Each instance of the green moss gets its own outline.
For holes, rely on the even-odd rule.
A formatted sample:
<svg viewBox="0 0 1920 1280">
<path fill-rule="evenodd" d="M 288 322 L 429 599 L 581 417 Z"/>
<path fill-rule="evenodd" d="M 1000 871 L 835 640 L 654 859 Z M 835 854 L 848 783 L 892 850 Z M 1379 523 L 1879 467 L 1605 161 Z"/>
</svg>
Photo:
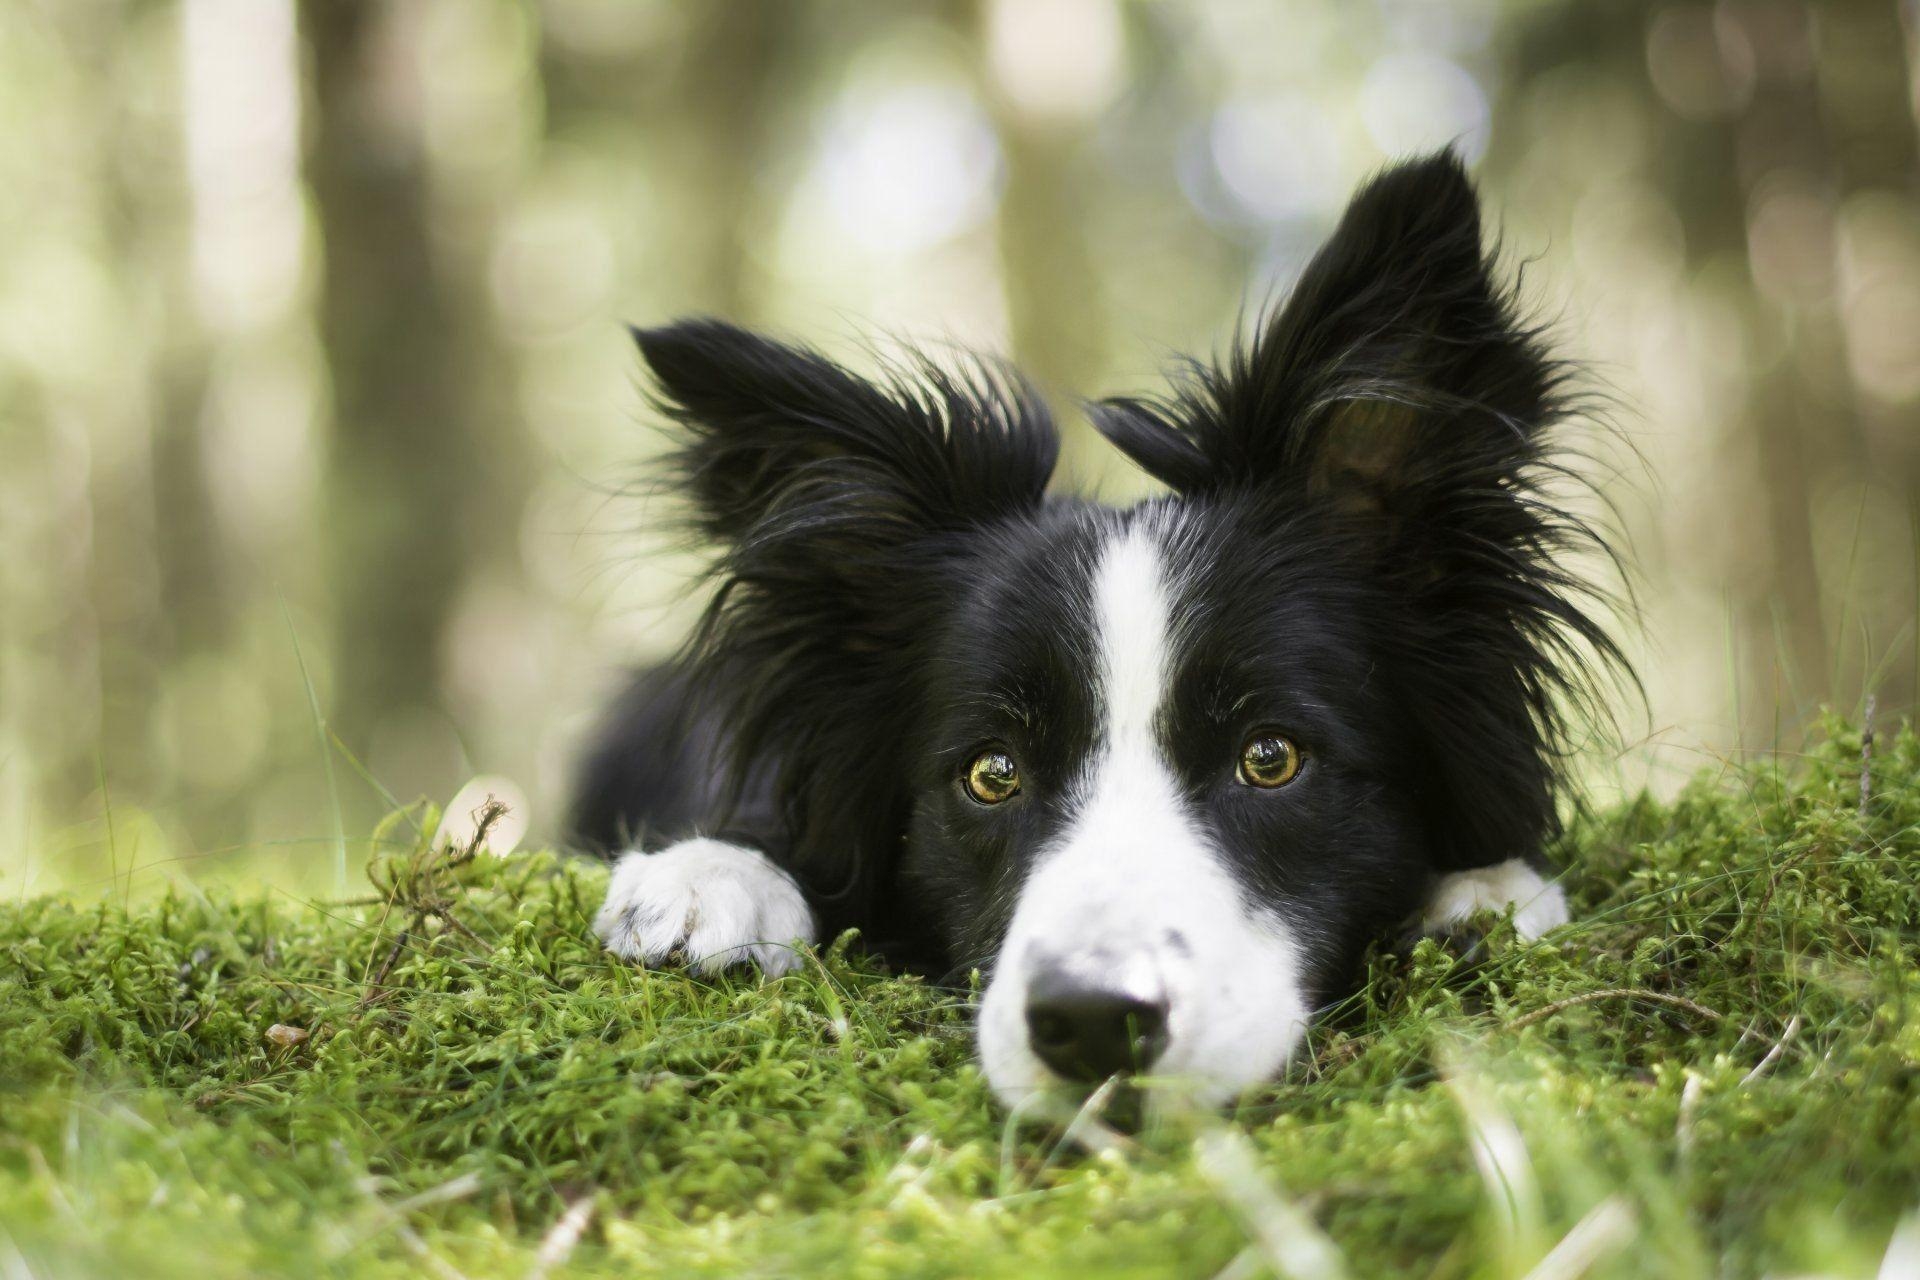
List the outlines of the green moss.
<svg viewBox="0 0 1920 1280">
<path fill-rule="evenodd" d="M 308 1275 L 525 1274 L 569 1205 L 590 1203 L 593 1222 L 550 1274 L 1023 1276 L 1209 1274 L 1233 1261 L 1264 1226 L 1284 1241 L 1311 1237 L 1288 1216 L 1305 1214 L 1356 1274 L 1521 1275 L 1598 1204 L 1615 1231 L 1593 1274 L 1639 1277 L 1804 1270 L 1869 1276 L 1920 1193 L 1920 742 L 1909 732 L 1881 741 L 1863 814 L 1858 733 L 1836 725 L 1808 758 L 1703 777 L 1671 804 L 1644 802 L 1580 819 L 1567 842 L 1578 923 L 1527 949 L 1502 925 L 1464 955 L 1432 942 L 1376 961 L 1367 992 L 1316 1031 L 1311 1062 L 1231 1117 L 1169 1119 L 1122 1151 L 1095 1156 L 1051 1133 L 1010 1130 L 969 1059 L 967 999 L 881 974 L 838 947 L 776 982 L 639 972 L 599 954 L 585 930 L 604 873 L 547 855 L 460 863 L 416 844 L 374 870 L 383 900 L 349 907 L 176 894 L 144 907 L 29 900 L 0 911 L 0 1269 L 17 1253 L 36 1275 Z M 276 1023 L 309 1035 L 283 1047 L 268 1036 Z"/>
</svg>

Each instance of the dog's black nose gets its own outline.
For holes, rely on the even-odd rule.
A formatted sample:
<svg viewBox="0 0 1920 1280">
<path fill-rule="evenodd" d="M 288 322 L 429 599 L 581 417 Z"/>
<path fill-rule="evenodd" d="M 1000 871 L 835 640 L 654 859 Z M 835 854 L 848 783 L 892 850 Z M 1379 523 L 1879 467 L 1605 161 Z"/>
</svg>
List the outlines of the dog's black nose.
<svg viewBox="0 0 1920 1280">
<path fill-rule="evenodd" d="M 1036 975 L 1029 990 L 1026 1013 L 1030 1044 L 1036 1055 L 1052 1070 L 1071 1080 L 1100 1080 L 1121 1071 L 1146 1072 L 1166 1048 L 1166 1001 L 1109 987 L 1050 968 Z"/>
</svg>

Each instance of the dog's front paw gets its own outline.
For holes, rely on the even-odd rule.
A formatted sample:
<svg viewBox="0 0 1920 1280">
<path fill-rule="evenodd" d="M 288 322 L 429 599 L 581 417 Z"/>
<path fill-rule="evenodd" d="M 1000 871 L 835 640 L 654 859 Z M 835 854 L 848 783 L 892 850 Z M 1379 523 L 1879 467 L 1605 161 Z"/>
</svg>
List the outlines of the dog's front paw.
<svg viewBox="0 0 1920 1280">
<path fill-rule="evenodd" d="M 595 932 L 615 954 L 653 966 L 677 959 L 704 973 L 715 973 L 732 964 L 754 962 L 769 976 L 788 972 L 801 962 L 794 944 L 816 941 L 813 916 L 794 880 L 759 851 L 713 839 L 696 837 L 654 853 L 629 852 L 616 863 L 605 902 L 593 923 Z"/>
<path fill-rule="evenodd" d="M 1549 882 L 1523 860 L 1515 859 L 1496 865 L 1448 875 L 1439 880 L 1420 919 L 1420 931 L 1427 934 L 1444 934 L 1482 911 L 1500 913 L 1512 908 L 1514 928 L 1520 939 L 1532 940 L 1570 919 L 1565 898 L 1559 885 Z"/>
</svg>

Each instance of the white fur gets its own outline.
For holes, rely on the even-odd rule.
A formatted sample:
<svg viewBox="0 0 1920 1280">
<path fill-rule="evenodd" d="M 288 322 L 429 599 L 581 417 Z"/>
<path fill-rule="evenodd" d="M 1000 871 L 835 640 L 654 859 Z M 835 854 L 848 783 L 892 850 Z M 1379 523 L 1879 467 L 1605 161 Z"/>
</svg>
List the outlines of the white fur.
<svg viewBox="0 0 1920 1280">
<path fill-rule="evenodd" d="M 655 853 L 629 852 L 616 863 L 594 930 L 612 953 L 653 966 L 677 955 L 700 972 L 715 973 L 731 964 L 753 962 L 771 976 L 796 968 L 802 960 L 794 944 L 817 941 L 813 916 L 793 878 L 756 850 L 709 838 L 688 839 Z"/>
<path fill-rule="evenodd" d="M 1512 906 L 1516 934 L 1531 940 L 1570 919 L 1562 888 L 1546 881 L 1522 859 L 1513 859 L 1497 865 L 1449 875 L 1440 880 L 1422 916 L 1422 928 L 1433 930 L 1457 923 L 1481 911 L 1503 912 Z"/>
<path fill-rule="evenodd" d="M 1097 567 L 1092 605 L 1099 644 L 1099 681 L 1104 720 L 1101 744 L 1077 792 L 1074 817 L 1056 843 L 1041 852 L 1020 896 L 995 973 L 982 1001 L 978 1038 L 983 1066 L 993 1088 L 1011 1107 L 1025 1105 L 1058 1081 L 1029 1048 L 1025 1011 L 1028 984 L 1041 966 L 1066 966 L 1119 991 L 1168 1003 L 1168 1044 L 1152 1075 L 1182 1081 L 1201 1102 L 1218 1103 L 1277 1074 L 1303 1037 L 1308 1012 L 1299 988 L 1297 950 L 1279 917 L 1252 908 L 1221 858 L 1187 811 L 1153 732 L 1171 669 L 1173 593 L 1152 527 L 1135 521 L 1106 544 Z"/>
</svg>

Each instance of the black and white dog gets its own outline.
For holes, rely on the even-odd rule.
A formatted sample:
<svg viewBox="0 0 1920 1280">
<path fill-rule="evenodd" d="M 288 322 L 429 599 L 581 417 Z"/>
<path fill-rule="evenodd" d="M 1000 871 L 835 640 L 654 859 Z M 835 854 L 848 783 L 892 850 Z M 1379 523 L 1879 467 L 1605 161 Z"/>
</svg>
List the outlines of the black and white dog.
<svg viewBox="0 0 1920 1280">
<path fill-rule="evenodd" d="M 1591 658 L 1618 658 L 1562 557 L 1596 537 L 1550 493 L 1564 475 L 1546 437 L 1569 413 L 1566 376 L 1493 276 L 1472 184 L 1453 155 L 1393 167 L 1361 190 L 1285 304 L 1219 366 L 1194 365 L 1165 401 L 1109 400 L 1092 410 L 1103 435 L 1172 492 L 1124 510 L 1046 495 L 1058 439 L 1044 408 L 1015 381 L 980 366 L 960 374 L 923 361 L 872 383 L 815 354 L 707 320 L 636 333 L 679 443 L 673 475 L 716 558 L 717 596 L 684 659 L 644 675 L 617 708 L 585 769 L 575 818 L 582 839 L 623 854 L 595 926 L 611 951 L 644 963 L 753 964 L 777 974 L 799 963 L 793 947 L 857 925 L 868 940 L 936 973 L 983 970 L 978 1049 L 993 1090 L 1012 1103 L 1126 1070 L 1182 1079 L 1213 1103 L 1277 1075 L 1300 1046 L 1312 1012 L 1348 991 L 1367 944 L 1399 930 L 1507 908 L 1527 936 L 1565 921 L 1565 903 L 1536 860 L 1554 829 L 1565 698 L 1582 690 Z"/>
</svg>

